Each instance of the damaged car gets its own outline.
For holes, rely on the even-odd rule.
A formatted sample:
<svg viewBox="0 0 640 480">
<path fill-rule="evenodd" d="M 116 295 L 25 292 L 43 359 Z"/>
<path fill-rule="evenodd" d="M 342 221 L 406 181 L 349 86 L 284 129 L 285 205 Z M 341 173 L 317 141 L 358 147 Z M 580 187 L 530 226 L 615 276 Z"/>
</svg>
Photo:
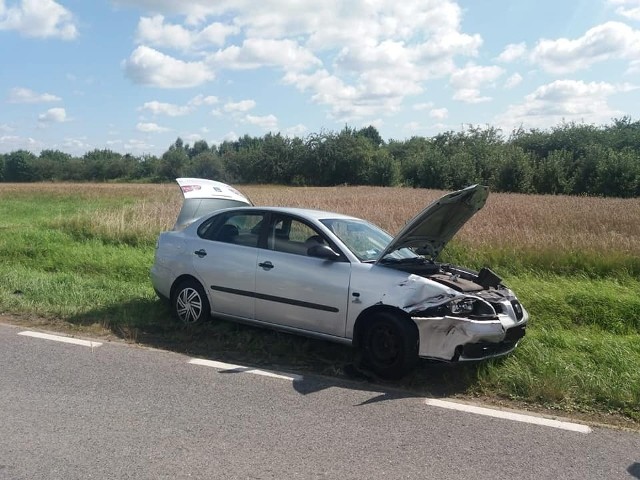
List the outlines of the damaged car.
<svg viewBox="0 0 640 480">
<path fill-rule="evenodd" d="M 160 297 L 169 301 L 175 317 L 186 324 L 198 322 L 211 316 L 339 342 L 360 349 L 365 367 L 384 378 L 397 378 L 411 370 L 421 358 L 455 362 L 477 360 L 504 355 L 512 351 L 524 335 L 529 316 L 515 295 L 494 272 L 487 268 L 477 271 L 437 261 L 440 252 L 465 223 L 484 206 L 488 195 L 488 187 L 476 185 L 445 195 L 425 208 L 394 237 L 372 223 L 347 215 L 310 209 L 256 206 L 240 192 L 222 183 L 201 179 L 177 179 L 185 199 L 174 230 L 161 233 L 157 242 L 151 276 L 154 289 Z"/>
</svg>

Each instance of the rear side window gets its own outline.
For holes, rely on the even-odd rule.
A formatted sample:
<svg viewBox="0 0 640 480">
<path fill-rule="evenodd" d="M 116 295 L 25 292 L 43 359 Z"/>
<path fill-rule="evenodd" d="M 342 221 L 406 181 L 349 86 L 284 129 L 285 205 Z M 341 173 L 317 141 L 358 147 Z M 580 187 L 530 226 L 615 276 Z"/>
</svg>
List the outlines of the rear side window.
<svg viewBox="0 0 640 480">
<path fill-rule="evenodd" d="M 198 234 L 204 238 L 215 241 L 252 247 L 257 247 L 262 223 L 263 225 L 264 214 L 252 212 L 245 213 L 233 213 L 217 216 L 208 221 L 203 223 L 199 229 Z"/>
</svg>

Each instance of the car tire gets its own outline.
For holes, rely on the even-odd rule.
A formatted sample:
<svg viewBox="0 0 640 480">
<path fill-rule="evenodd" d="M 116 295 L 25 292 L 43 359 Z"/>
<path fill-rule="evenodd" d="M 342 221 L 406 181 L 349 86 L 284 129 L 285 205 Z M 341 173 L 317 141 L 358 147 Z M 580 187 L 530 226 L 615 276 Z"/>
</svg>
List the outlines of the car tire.
<svg viewBox="0 0 640 480">
<path fill-rule="evenodd" d="M 361 346 L 365 368 L 369 369 L 382 378 L 391 379 L 399 379 L 411 371 L 418 362 L 418 329 L 407 320 L 390 312 L 378 312 L 369 320 L 363 333 Z"/>
<path fill-rule="evenodd" d="M 210 317 L 210 306 L 205 292 L 202 286 L 196 280 L 185 280 L 178 285 L 173 293 L 171 301 L 172 313 L 182 324 L 189 325 L 202 322 Z"/>
</svg>

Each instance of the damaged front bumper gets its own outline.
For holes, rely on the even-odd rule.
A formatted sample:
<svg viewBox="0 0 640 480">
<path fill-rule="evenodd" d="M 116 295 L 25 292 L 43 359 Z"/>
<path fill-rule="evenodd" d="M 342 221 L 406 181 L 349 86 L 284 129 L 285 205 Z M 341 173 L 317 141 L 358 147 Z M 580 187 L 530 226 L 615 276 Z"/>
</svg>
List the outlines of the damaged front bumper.
<svg viewBox="0 0 640 480">
<path fill-rule="evenodd" d="M 505 314 L 497 315 L 497 319 L 487 320 L 476 320 L 467 318 L 450 316 L 438 317 L 411 317 L 418 327 L 420 340 L 419 347 L 419 357 L 449 361 L 470 361 L 502 356 L 507 354 L 515 349 L 520 339 L 524 336 L 528 319 L 528 313 L 523 309 L 522 317 L 519 321 Z"/>
</svg>

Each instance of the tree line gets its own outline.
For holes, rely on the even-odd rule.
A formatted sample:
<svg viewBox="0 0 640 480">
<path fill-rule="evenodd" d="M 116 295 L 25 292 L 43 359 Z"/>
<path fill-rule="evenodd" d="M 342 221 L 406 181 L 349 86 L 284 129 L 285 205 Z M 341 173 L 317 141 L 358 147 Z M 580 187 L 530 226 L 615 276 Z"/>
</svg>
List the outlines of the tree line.
<svg viewBox="0 0 640 480">
<path fill-rule="evenodd" d="M 109 150 L 92 150 L 81 156 L 73 156 L 58 150 L 42 150 L 38 156 L 23 149 L 0 155 L 0 182 L 74 181 L 129 181 L 166 182 L 182 176 L 208 178 L 233 183 L 263 183 L 312 186 L 351 185 L 406 186 L 452 190 L 476 183 L 488 185 L 495 191 L 546 194 L 582 194 L 618 197 L 640 197 L 640 122 L 624 117 L 600 126 L 575 123 L 564 123 L 546 130 L 520 128 L 506 136 L 497 128 L 470 126 L 459 131 L 449 131 L 430 137 L 415 136 L 405 140 L 383 140 L 374 126 L 358 129 L 346 126 L 340 131 L 321 131 L 302 138 L 269 133 L 261 137 L 246 136 L 214 146 L 201 139 L 190 145 L 179 138 L 160 156 L 122 154 Z"/>
</svg>

